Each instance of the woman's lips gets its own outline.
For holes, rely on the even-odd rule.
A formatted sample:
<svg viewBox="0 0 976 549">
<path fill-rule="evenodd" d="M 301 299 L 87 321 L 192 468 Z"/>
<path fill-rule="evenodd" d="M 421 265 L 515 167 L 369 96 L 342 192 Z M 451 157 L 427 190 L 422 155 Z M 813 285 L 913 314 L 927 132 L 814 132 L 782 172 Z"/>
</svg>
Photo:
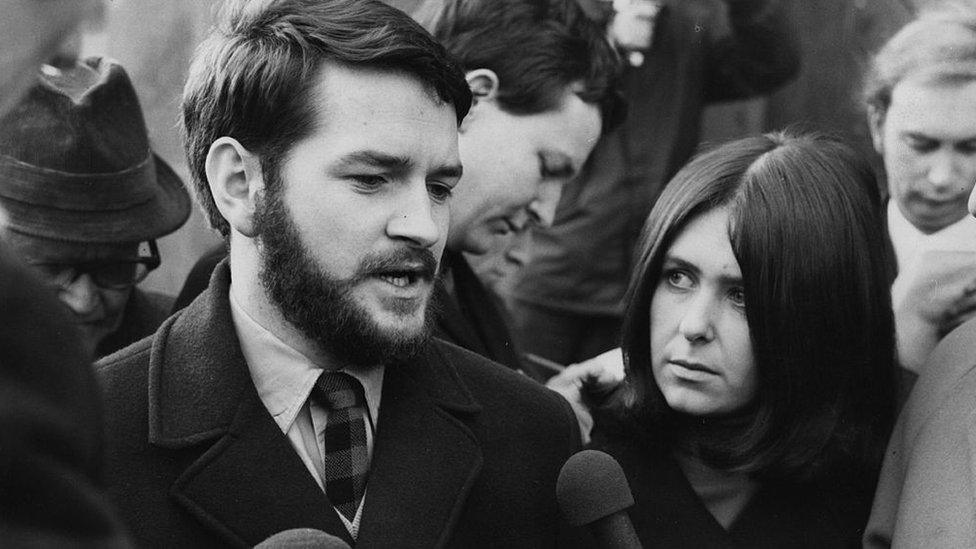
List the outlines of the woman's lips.
<svg viewBox="0 0 976 549">
<path fill-rule="evenodd" d="M 670 359 L 668 362 L 675 365 L 690 371 L 700 372 L 715 375 L 719 375 L 718 371 L 699 362 L 682 359 Z"/>
</svg>

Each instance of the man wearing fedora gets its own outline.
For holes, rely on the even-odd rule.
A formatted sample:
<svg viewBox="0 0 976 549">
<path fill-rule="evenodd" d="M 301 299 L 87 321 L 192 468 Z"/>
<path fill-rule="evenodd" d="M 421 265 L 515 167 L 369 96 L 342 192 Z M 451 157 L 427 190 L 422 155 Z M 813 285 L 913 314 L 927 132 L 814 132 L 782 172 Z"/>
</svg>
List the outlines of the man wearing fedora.
<svg viewBox="0 0 976 549">
<path fill-rule="evenodd" d="M 141 109 L 132 84 L 122 67 L 108 59 L 92 58 L 62 69 L 48 66 L 24 100 L 0 122 L 0 205 L 6 214 L 7 239 L 71 310 L 89 348 L 102 357 L 152 333 L 169 314 L 172 299 L 134 287 L 161 262 L 154 239 L 177 230 L 190 214 L 190 199 L 185 187 L 169 166 L 151 151 Z"/>
<path fill-rule="evenodd" d="M 229 2 L 192 62 L 182 102 L 185 145 L 198 197 L 211 222 L 229 241 L 229 259 L 217 264 L 207 289 L 149 338 L 103 360 L 95 367 L 105 389 L 110 491 L 138 543 L 166 547 L 252 546 L 284 530 L 312 528 L 360 547 L 553 547 L 559 530 L 555 486 L 560 466 L 579 446 L 579 432 L 570 406 L 557 394 L 475 354 L 428 336 L 428 306 L 448 227 L 452 193 L 461 176 L 457 127 L 469 109 L 472 96 L 463 74 L 431 36 L 405 14 L 377 0 L 243 0 Z"/>
</svg>

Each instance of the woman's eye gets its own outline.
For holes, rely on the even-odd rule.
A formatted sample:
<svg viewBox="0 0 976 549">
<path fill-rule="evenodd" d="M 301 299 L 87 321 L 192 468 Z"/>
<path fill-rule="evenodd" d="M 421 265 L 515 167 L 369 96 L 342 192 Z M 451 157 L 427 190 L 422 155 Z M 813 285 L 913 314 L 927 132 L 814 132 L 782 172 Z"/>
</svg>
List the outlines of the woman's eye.
<svg viewBox="0 0 976 549">
<path fill-rule="evenodd" d="M 439 183 L 431 183 L 427 185 L 429 195 L 436 201 L 440 203 L 446 202 L 452 195 L 452 189 L 450 186 Z"/>
<path fill-rule="evenodd" d="M 729 297 L 732 302 L 737 306 L 741 307 L 745 307 L 745 296 L 743 288 L 733 288 L 729 293 Z"/>
<path fill-rule="evenodd" d="M 692 285 L 692 280 L 685 272 L 678 270 L 673 270 L 665 273 L 666 280 L 669 286 L 680 289 L 689 289 Z"/>
</svg>

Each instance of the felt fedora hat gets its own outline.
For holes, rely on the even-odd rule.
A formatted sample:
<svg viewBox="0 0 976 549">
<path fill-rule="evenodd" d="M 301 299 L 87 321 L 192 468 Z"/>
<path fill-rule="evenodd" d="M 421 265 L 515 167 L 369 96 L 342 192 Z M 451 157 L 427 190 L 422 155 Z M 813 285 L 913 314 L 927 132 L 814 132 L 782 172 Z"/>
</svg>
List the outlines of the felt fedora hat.
<svg viewBox="0 0 976 549">
<path fill-rule="evenodd" d="M 134 88 L 122 67 L 109 59 L 88 58 L 73 68 L 43 74 L 24 100 L 0 121 L 0 206 L 6 213 L 8 229 L 27 235 L 65 241 L 93 243 L 145 241 L 173 232 L 187 220 L 191 207 L 190 196 L 181 180 L 169 166 L 150 149 L 146 126 Z"/>
</svg>

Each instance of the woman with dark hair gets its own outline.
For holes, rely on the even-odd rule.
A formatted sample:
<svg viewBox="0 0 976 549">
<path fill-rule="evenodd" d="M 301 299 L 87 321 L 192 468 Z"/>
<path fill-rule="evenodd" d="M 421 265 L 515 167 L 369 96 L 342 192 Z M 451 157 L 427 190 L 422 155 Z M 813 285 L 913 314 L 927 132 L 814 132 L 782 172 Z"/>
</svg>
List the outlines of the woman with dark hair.
<svg viewBox="0 0 976 549">
<path fill-rule="evenodd" d="M 735 141 L 697 157 L 675 176 L 653 209 L 644 230 L 622 336 L 627 378 L 598 413 L 593 446 L 612 454 L 624 468 L 637 502 L 629 514 L 643 543 L 657 547 L 845 547 L 859 544 L 894 409 L 895 351 L 878 200 L 867 192 L 874 184 L 872 172 L 847 146 L 824 136 L 777 133 Z"/>
</svg>

